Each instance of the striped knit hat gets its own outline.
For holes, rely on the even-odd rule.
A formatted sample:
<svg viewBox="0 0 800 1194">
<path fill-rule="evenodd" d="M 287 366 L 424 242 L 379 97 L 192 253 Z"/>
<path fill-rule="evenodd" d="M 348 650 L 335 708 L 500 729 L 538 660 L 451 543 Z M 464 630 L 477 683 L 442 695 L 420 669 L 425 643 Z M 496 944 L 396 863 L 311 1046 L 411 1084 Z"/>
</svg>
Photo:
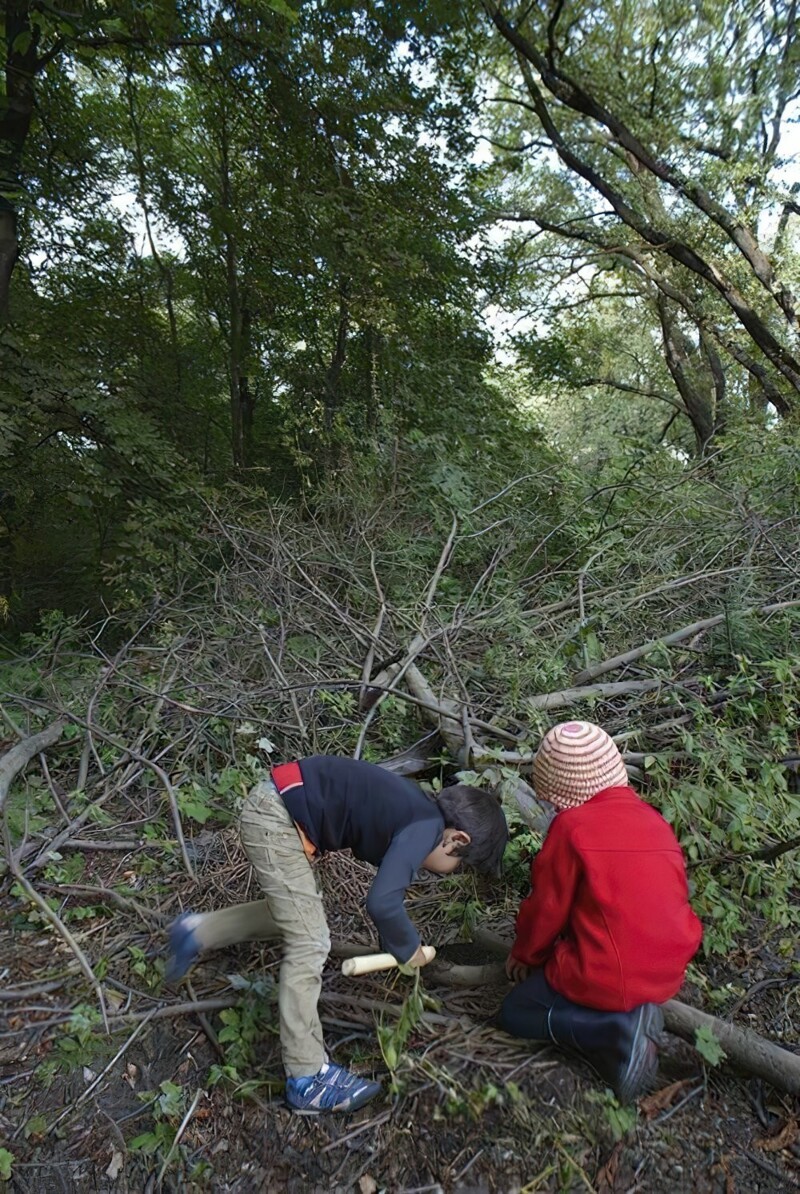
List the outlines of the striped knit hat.
<svg viewBox="0 0 800 1194">
<path fill-rule="evenodd" d="M 562 809 L 580 806 L 597 793 L 611 787 L 628 786 L 627 772 L 619 751 L 607 733 L 596 725 L 586 722 L 566 722 L 553 727 L 545 736 L 534 759 L 532 777 L 537 796 Z"/>
</svg>

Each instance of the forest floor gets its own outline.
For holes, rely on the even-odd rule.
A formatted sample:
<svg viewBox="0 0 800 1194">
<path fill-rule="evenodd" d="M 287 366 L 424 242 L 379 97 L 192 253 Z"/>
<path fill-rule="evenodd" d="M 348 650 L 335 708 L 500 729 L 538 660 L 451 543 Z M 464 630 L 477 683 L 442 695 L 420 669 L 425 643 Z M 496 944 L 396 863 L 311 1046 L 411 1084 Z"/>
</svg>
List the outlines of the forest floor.
<svg viewBox="0 0 800 1194">
<path fill-rule="evenodd" d="M 105 1034 L 94 993 L 69 950 L 53 933 L 12 914 L 0 931 L 0 1141 L 14 1156 L 10 1189 L 26 1194 L 74 1191 L 134 1192 L 163 1190 L 264 1191 L 504 1191 L 595 1191 L 599 1194 L 704 1194 L 771 1194 L 800 1188 L 800 1153 L 796 1107 L 755 1080 L 705 1066 L 691 1047 L 671 1036 L 663 1050 L 657 1090 L 640 1101 L 636 1114 L 620 1111 L 584 1068 L 550 1048 L 513 1040 L 489 1025 L 505 987 L 452 991 L 423 980 L 426 1008 L 410 1030 L 392 1081 L 375 1034 L 395 1026 L 414 981 L 396 973 L 347 980 L 332 958 L 325 975 L 321 1008 L 332 1057 L 386 1079 L 387 1094 L 348 1118 L 308 1118 L 290 1114 L 283 1105 L 272 987 L 279 961 L 275 947 L 244 946 L 206 956 L 181 988 L 162 986 L 163 926 L 200 890 L 207 908 L 246 898 L 249 875 L 230 831 L 200 830 L 190 844 L 200 883 L 146 861 L 151 854 L 86 849 L 80 884 L 60 883 L 61 915 L 69 908 L 82 945 L 105 960 L 101 982 L 112 1035 Z M 729 981 L 747 994 L 714 1011 L 790 1044 L 800 987 L 768 942 L 755 937 L 708 974 L 718 991 Z M 325 859 L 320 865 L 334 939 L 376 947 L 362 904 L 371 869 L 345 855 Z M 410 910 L 426 941 L 455 941 L 466 927 L 450 918 L 446 896 L 431 878 L 414 887 Z M 510 931 L 513 904 L 501 891 L 476 890 L 496 929 Z M 683 992 L 687 1001 L 702 1006 L 702 992 L 696 987 Z M 103 896 L 123 885 L 129 896 Z"/>
</svg>

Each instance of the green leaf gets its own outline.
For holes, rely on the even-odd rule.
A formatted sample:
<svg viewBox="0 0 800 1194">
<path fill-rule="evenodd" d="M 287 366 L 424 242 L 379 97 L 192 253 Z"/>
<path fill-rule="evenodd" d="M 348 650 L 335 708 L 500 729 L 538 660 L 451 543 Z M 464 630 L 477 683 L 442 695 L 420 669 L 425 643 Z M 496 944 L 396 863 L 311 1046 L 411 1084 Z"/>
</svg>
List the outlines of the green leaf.
<svg viewBox="0 0 800 1194">
<path fill-rule="evenodd" d="M 285 0 L 267 0 L 268 6 L 271 10 L 282 16 L 291 23 L 296 23 L 299 18 L 299 14 L 293 10 Z"/>
<path fill-rule="evenodd" d="M 11 48 L 13 54 L 23 56 L 27 54 L 32 42 L 32 34 L 30 30 L 22 30 L 16 37 Z"/>
<path fill-rule="evenodd" d="M 8 1181 L 11 1177 L 13 1163 L 15 1158 L 13 1153 L 0 1146 L 0 1180 Z"/>
<path fill-rule="evenodd" d="M 129 34 L 130 30 L 123 19 L 117 17 L 101 21 L 101 27 L 105 33 L 117 33 L 123 35 Z"/>
<path fill-rule="evenodd" d="M 160 1139 L 154 1132 L 146 1132 L 136 1137 L 128 1143 L 128 1148 L 133 1151 L 140 1151 L 146 1154 L 150 1154 L 156 1151 L 160 1143 Z"/>
<path fill-rule="evenodd" d="M 606 1118 L 615 1141 L 620 1141 L 635 1127 L 637 1120 L 637 1111 L 635 1106 L 608 1105 L 605 1110 Z"/>
<path fill-rule="evenodd" d="M 47 1131 L 47 1121 L 45 1116 L 41 1114 L 37 1114 L 30 1118 L 25 1125 L 24 1132 L 26 1140 L 32 1136 L 41 1136 Z"/>
<path fill-rule="evenodd" d="M 695 1035 L 695 1045 L 698 1051 L 707 1063 L 713 1067 L 718 1066 L 727 1056 L 718 1039 L 711 1028 L 707 1026 L 696 1029 Z"/>
<path fill-rule="evenodd" d="M 289 636 L 286 641 L 286 649 L 298 658 L 316 663 L 319 661 L 322 645 L 314 636 L 307 634 Z"/>
<path fill-rule="evenodd" d="M 190 819 L 203 825 L 212 815 L 212 811 L 207 805 L 195 800 L 188 800 L 184 799 L 179 801 L 181 812 Z"/>
</svg>

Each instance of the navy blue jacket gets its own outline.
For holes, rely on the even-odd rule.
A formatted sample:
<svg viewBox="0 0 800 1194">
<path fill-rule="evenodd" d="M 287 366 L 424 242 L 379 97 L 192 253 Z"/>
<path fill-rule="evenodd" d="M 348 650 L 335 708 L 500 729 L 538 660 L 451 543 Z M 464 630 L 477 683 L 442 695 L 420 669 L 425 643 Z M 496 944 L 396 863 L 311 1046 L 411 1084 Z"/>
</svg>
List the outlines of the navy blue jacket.
<svg viewBox="0 0 800 1194">
<path fill-rule="evenodd" d="M 411 959 L 421 941 L 404 908 L 404 896 L 424 858 L 441 842 L 445 823 L 435 801 L 412 782 L 371 763 L 333 756 L 314 756 L 298 761 L 303 783 L 280 792 L 290 815 L 320 852 L 351 848 L 354 856 L 379 868 L 366 898 L 366 910 L 378 929 L 382 947 L 403 963 Z"/>
</svg>

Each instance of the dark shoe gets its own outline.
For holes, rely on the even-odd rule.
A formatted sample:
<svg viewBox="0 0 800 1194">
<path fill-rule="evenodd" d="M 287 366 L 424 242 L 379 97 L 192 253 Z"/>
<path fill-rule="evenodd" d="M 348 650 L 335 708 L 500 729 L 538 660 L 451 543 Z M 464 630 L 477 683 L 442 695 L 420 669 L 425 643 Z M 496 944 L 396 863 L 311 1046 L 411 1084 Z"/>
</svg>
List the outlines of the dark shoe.
<svg viewBox="0 0 800 1194">
<path fill-rule="evenodd" d="M 633 1102 L 651 1087 L 655 1079 L 658 1063 L 658 1043 L 664 1024 L 661 1008 L 653 1004 L 645 1004 L 627 1013 L 604 1012 L 573 1006 L 551 1008 L 548 1023 L 551 1037 L 555 1043 L 577 1054 L 591 1065 L 602 1079 L 611 1087 L 619 1101 L 624 1104 Z"/>
<path fill-rule="evenodd" d="M 658 1066 L 658 1045 L 664 1026 L 663 1012 L 659 1006 L 652 1004 L 644 1004 L 629 1014 L 636 1016 L 635 1023 L 627 1052 L 627 1064 L 618 1068 L 612 1088 L 621 1104 L 631 1103 L 654 1087 Z"/>
<path fill-rule="evenodd" d="M 168 932 L 169 946 L 169 955 L 165 971 L 165 979 L 170 982 L 179 980 L 185 975 L 201 952 L 201 948 L 196 939 L 194 931 L 198 917 L 194 913 L 186 912 L 176 919 L 171 925 Z"/>
<path fill-rule="evenodd" d="M 333 1063 L 325 1063 L 317 1074 L 308 1077 L 286 1078 L 286 1102 L 293 1111 L 303 1114 L 319 1114 L 325 1112 L 349 1112 L 355 1110 L 377 1095 L 381 1089 L 380 1083 L 364 1079 Z"/>
</svg>

